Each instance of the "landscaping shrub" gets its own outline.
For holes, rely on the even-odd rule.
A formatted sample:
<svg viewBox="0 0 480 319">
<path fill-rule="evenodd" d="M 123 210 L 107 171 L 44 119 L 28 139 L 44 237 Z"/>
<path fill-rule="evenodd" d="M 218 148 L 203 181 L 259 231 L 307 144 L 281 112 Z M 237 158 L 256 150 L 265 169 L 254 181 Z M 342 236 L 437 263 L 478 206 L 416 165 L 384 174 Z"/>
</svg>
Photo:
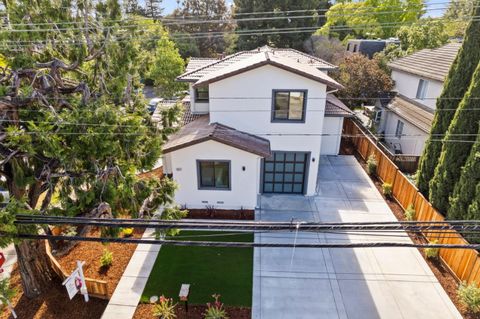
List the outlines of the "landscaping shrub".
<svg viewBox="0 0 480 319">
<path fill-rule="evenodd" d="M 439 252 L 439 248 L 425 248 L 425 254 L 427 258 L 438 258 Z M 438 242 L 438 240 L 432 240 L 434 241 L 430 241 L 429 244 L 437 244 Z"/>
<path fill-rule="evenodd" d="M 173 299 L 171 298 L 167 298 L 162 295 L 159 299 L 159 303 L 154 306 L 153 311 L 153 315 L 154 317 L 158 317 L 162 319 L 172 319 L 176 318 L 175 311 L 175 307 L 178 305 L 173 303 Z"/>
<path fill-rule="evenodd" d="M 17 290 L 10 288 L 10 285 L 9 278 L 5 278 L 0 280 L 0 310 L 2 310 L 15 295 Z"/>
<path fill-rule="evenodd" d="M 219 294 L 215 294 L 211 296 L 215 299 L 215 301 L 212 305 L 212 303 L 207 303 L 207 308 L 205 312 L 204 317 L 206 319 L 228 319 L 228 317 L 225 310 L 223 306 L 223 303 L 219 301 L 220 296 Z"/>
<path fill-rule="evenodd" d="M 131 228 L 123 228 L 122 232 L 125 237 L 129 237 L 133 234 L 133 230 L 135 229 Z"/>
<path fill-rule="evenodd" d="M 383 194 L 388 198 L 392 198 L 393 191 L 393 187 L 391 183 L 383 183 L 382 188 Z"/>
<path fill-rule="evenodd" d="M 407 208 L 404 214 L 406 220 L 409 221 L 414 221 L 416 216 L 416 212 L 414 208 L 413 204 L 410 204 Z"/>
<path fill-rule="evenodd" d="M 111 266 L 113 262 L 113 253 L 107 249 L 104 249 L 103 253 L 100 259 L 100 264 L 102 268 L 107 268 Z"/>
<path fill-rule="evenodd" d="M 369 156 L 367 160 L 367 171 L 369 175 L 375 175 L 377 170 L 377 161 L 375 155 L 374 156 L 373 154 Z"/>
<path fill-rule="evenodd" d="M 480 312 L 480 289 L 475 283 L 467 284 L 466 282 L 462 282 L 457 290 L 457 294 L 460 300 L 464 305 L 468 307 L 468 309 L 475 313 Z"/>
</svg>

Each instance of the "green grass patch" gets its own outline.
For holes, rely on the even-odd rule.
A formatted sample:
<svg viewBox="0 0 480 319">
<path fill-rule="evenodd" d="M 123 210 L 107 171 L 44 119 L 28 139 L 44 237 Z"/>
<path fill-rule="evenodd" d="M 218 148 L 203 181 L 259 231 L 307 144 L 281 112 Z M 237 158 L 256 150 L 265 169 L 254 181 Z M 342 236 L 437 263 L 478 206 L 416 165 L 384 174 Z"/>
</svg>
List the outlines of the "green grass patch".
<svg viewBox="0 0 480 319">
<path fill-rule="evenodd" d="M 221 301 L 230 306 L 251 306 L 253 273 L 253 248 L 196 247 L 162 246 L 141 298 L 141 302 L 149 302 L 149 298 L 154 295 L 158 296 L 163 295 L 178 301 L 178 294 L 182 283 L 190 284 L 189 304 L 204 304 L 213 300 L 211 294 L 221 294 Z M 219 232 L 183 231 L 173 239 L 191 241 L 216 241 L 253 242 L 253 234 L 248 233 L 237 235 L 223 235 Z M 202 237 L 186 237 L 199 235 L 210 235 Z M 209 236 L 218 234 L 220 236 Z"/>
</svg>

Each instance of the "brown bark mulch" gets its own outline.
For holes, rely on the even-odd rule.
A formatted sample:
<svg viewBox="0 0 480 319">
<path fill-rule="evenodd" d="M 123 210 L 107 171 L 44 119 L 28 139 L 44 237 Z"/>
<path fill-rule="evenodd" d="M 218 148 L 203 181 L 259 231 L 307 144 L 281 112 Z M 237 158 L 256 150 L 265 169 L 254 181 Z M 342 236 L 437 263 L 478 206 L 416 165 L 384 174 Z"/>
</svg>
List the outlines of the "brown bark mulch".
<svg viewBox="0 0 480 319">
<path fill-rule="evenodd" d="M 183 304 L 178 303 L 176 310 L 177 319 L 203 319 L 203 315 L 206 309 L 206 306 L 194 306 L 190 305 L 186 313 Z M 241 307 L 225 307 L 229 319 L 251 319 L 251 308 Z M 134 315 L 133 319 L 141 319 L 154 318 L 152 314 L 154 306 L 153 304 L 139 304 Z"/>
<path fill-rule="evenodd" d="M 235 210 L 215 209 L 211 210 L 205 209 L 188 209 L 188 214 L 186 218 L 197 219 L 221 219 L 244 220 L 254 220 L 254 210 Z"/>
<path fill-rule="evenodd" d="M 475 314 L 467 309 L 460 301 L 457 295 L 458 282 L 448 269 L 440 259 L 435 259 L 427 258 L 423 248 L 417 248 L 425 260 L 439 282 L 464 319 L 480 319 L 480 313 Z M 404 214 L 404 210 L 394 199 L 386 198 L 383 194 L 382 183 L 378 178 L 370 176 L 376 187 L 386 202 L 397 219 L 397 220 L 402 221 L 406 220 Z M 409 236 L 414 243 L 423 244 L 428 243 L 425 238 L 419 235 L 408 233 Z M 344 152 L 349 155 L 354 155 L 365 171 L 366 171 L 366 162 L 355 152 L 349 153 Z"/>
<path fill-rule="evenodd" d="M 17 291 L 17 295 L 13 298 L 12 303 L 19 318 L 26 319 L 93 319 L 100 318 L 109 301 L 96 298 L 90 298 L 89 302 L 85 303 L 82 295 L 77 295 L 71 300 L 69 300 L 67 293 L 59 278 L 54 278 L 45 290 L 46 292 L 37 298 L 31 299 L 26 298 L 22 292 L 20 273 L 15 265 L 11 278 L 11 284 Z M 107 246 L 97 242 L 80 242 L 67 254 L 57 259 L 64 270 L 69 273 L 75 268 L 77 260 L 85 261 L 84 270 L 85 276 L 90 278 L 104 280 L 108 282 L 108 290 L 110 295 L 113 293 L 136 248 L 136 244 L 109 243 Z M 100 258 L 105 247 L 113 253 L 113 265 L 107 270 L 100 268 Z M 0 314 L 0 319 L 9 319 L 13 318 L 5 308 Z M 138 238 L 142 236 L 143 230 L 136 230 L 131 237 Z M 99 236 L 99 230 L 93 230 L 88 236 Z"/>
</svg>

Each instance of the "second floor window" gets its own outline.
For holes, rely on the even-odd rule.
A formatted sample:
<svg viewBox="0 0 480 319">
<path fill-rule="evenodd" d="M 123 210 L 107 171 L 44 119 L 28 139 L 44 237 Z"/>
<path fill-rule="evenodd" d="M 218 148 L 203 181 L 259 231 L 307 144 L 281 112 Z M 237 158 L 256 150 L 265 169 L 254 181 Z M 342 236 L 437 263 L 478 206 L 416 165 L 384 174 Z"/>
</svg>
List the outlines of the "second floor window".
<svg viewBox="0 0 480 319">
<path fill-rule="evenodd" d="M 404 123 L 398 119 L 397 124 L 395 135 L 397 138 L 401 138 L 401 137 L 403 134 Z"/>
<path fill-rule="evenodd" d="M 303 122 L 305 119 L 306 97 L 307 90 L 273 90 L 273 108 L 272 121 L 282 121 Z"/>
<path fill-rule="evenodd" d="M 195 88 L 195 101 L 198 102 L 208 102 L 209 100 L 209 90 L 208 86 L 204 87 L 201 87 Z"/>
<path fill-rule="evenodd" d="M 418 99 L 423 100 L 425 99 L 428 86 L 428 81 L 420 78 L 417 90 L 416 97 Z"/>
</svg>

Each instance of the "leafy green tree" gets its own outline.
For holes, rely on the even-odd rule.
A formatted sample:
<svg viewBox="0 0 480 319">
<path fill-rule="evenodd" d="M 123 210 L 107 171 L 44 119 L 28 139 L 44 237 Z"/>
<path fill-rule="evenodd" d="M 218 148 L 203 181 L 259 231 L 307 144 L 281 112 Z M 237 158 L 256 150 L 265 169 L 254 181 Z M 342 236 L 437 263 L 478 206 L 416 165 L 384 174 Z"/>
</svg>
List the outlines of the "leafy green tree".
<svg viewBox="0 0 480 319">
<path fill-rule="evenodd" d="M 372 103 L 376 98 L 381 96 L 382 93 L 390 91 L 393 87 L 393 83 L 389 75 L 379 67 L 376 61 L 372 60 L 360 54 L 348 54 L 339 65 L 338 72 L 332 73 L 332 77 L 345 87 L 337 93 L 338 97 L 347 105 L 351 108 L 360 106 L 364 103 Z"/>
<path fill-rule="evenodd" d="M 473 73 L 480 60 L 480 50 L 478 50 L 478 43 L 480 43 L 480 21 L 472 19 L 468 27 L 461 47 L 450 69 L 444 84 L 443 90 L 436 103 L 436 110 L 429 139 L 427 141 L 421 158 L 417 175 L 417 187 L 425 196 L 429 197 L 429 182 L 433 177 L 435 169 L 439 161 L 440 154 L 442 149 L 442 143 L 438 142 L 438 136 L 443 136 L 447 131 L 462 97 L 465 95 L 471 81 Z M 480 6 L 477 6 L 473 15 L 480 15 Z"/>
<path fill-rule="evenodd" d="M 403 26 L 396 32 L 396 36 L 400 41 L 401 45 L 401 49 L 405 51 L 409 54 L 415 51 L 427 48 L 436 48 L 448 43 L 449 36 L 442 20 L 427 18 L 429 19 L 422 19 L 415 23 L 409 26 Z"/>
<path fill-rule="evenodd" d="M 467 215 L 467 209 L 475 197 L 476 187 L 480 182 L 480 130 L 477 135 L 477 139 L 467 159 L 465 166 L 462 168 L 460 178 L 456 184 L 452 195 L 450 199 L 450 207 L 447 216 L 450 219 L 470 219 L 476 216 Z"/>
<path fill-rule="evenodd" d="M 288 32 L 304 28 L 314 28 L 323 25 L 324 19 L 320 17 L 319 10 L 327 9 L 329 5 L 328 1 L 324 0 L 266 0 L 262 1 L 240 0 L 234 0 L 234 7 L 233 18 L 242 20 L 237 22 L 236 32 L 246 32 L 250 31 L 255 34 L 240 35 L 238 41 L 237 46 L 238 50 L 250 50 L 265 45 L 270 45 L 276 47 L 284 47 L 293 48 L 301 50 L 304 42 L 313 32 L 308 29 L 304 32 L 300 33 L 296 32 Z M 258 34 L 258 30 L 271 30 L 273 29 L 286 29 L 281 32 L 271 32 L 262 34 Z M 254 12 L 273 12 L 275 13 L 257 14 L 247 14 Z M 308 11 L 284 13 L 286 11 L 294 11 L 296 10 L 312 10 Z M 295 18 L 295 16 L 312 16 L 305 18 Z"/>
<path fill-rule="evenodd" d="M 123 20 L 129 26 L 129 16 L 123 18 L 118 0 L 92 1 L 69 2 L 17 0 L 3 2 L 8 18 L 9 31 L 0 33 L 0 53 L 7 59 L 9 68 L 0 75 L 0 91 L 5 93 L 0 99 L 0 111 L 3 121 L 0 125 L 0 171 L 2 186 L 8 189 L 12 200 L 6 208 L 0 210 L 0 230 L 14 237 L 19 232 L 39 232 L 38 228 L 17 228 L 12 225 L 16 213 L 70 216 L 114 216 L 127 214 L 147 217 L 159 207 L 172 204 L 175 185 L 170 179 L 138 179 L 137 172 L 151 169 L 160 156 L 162 143 L 175 130 L 173 126 L 178 117 L 178 107 L 163 112 L 161 129 L 152 120 L 145 108 L 146 103 L 141 95 L 140 73 L 150 71 L 142 64 L 148 44 L 139 34 L 143 30 L 123 26 Z M 52 275 L 43 240 L 15 241 L 24 296 L 34 297 L 48 289 Z M 165 38 L 155 44 L 172 47 Z M 3 247 L 11 241 L 2 237 L 0 243 Z M 48 234 L 50 230 L 44 226 L 44 231 Z M 58 198 L 55 203 L 51 202 L 53 197 Z"/>
<path fill-rule="evenodd" d="M 327 18 L 325 25 L 316 32 L 317 35 L 328 35 L 332 37 L 337 37 L 342 40 L 348 37 L 373 38 L 386 38 L 394 36 L 402 24 L 409 24 L 417 21 L 423 13 L 423 0 L 392 0 L 388 1 L 374 0 L 367 0 L 358 2 L 339 2 L 332 6 L 326 14 Z"/>
<path fill-rule="evenodd" d="M 443 22 L 450 37 L 458 37 L 462 38 L 465 34 L 469 19 L 470 15 L 472 12 L 476 0 L 454 0 L 449 2 L 448 7 L 445 12 L 442 18 Z"/>
<path fill-rule="evenodd" d="M 144 11 L 145 16 L 149 17 L 154 20 L 158 19 L 162 13 L 163 12 L 163 8 L 161 7 L 163 0 L 145 0 L 145 7 L 143 11 Z"/>
<path fill-rule="evenodd" d="M 472 142 L 475 141 L 475 136 L 479 130 L 480 114 L 480 105 L 478 101 L 480 98 L 480 63 L 478 63 L 470 85 L 467 92 L 458 107 L 446 134 L 438 164 L 435 169 L 434 176 L 430 183 L 430 200 L 433 206 L 437 208 L 441 213 L 446 214 L 450 206 L 449 199 L 460 176 L 462 166 L 464 165 L 472 148 Z"/>
<path fill-rule="evenodd" d="M 190 39 L 198 49 L 201 57 L 214 57 L 224 51 L 226 46 L 224 36 L 233 29 L 230 19 L 230 14 L 225 0 L 183 0 L 181 6 L 172 13 L 169 17 L 185 20 L 178 23 L 172 23 L 168 24 L 168 28 L 175 38 L 178 38 L 177 43 L 184 43 Z M 182 50 L 182 57 L 188 57 L 187 53 Z M 189 50 L 195 50 L 193 45 L 187 48 Z M 197 33 L 195 37 L 190 36 L 189 33 Z M 184 45 L 179 48 L 186 48 Z"/>
<path fill-rule="evenodd" d="M 474 220 L 479 220 L 480 218 L 480 183 L 477 183 L 475 196 L 472 202 L 468 207 L 467 214 L 467 219 Z M 479 242 L 478 238 L 477 240 L 476 238 L 476 242 Z"/>
</svg>

